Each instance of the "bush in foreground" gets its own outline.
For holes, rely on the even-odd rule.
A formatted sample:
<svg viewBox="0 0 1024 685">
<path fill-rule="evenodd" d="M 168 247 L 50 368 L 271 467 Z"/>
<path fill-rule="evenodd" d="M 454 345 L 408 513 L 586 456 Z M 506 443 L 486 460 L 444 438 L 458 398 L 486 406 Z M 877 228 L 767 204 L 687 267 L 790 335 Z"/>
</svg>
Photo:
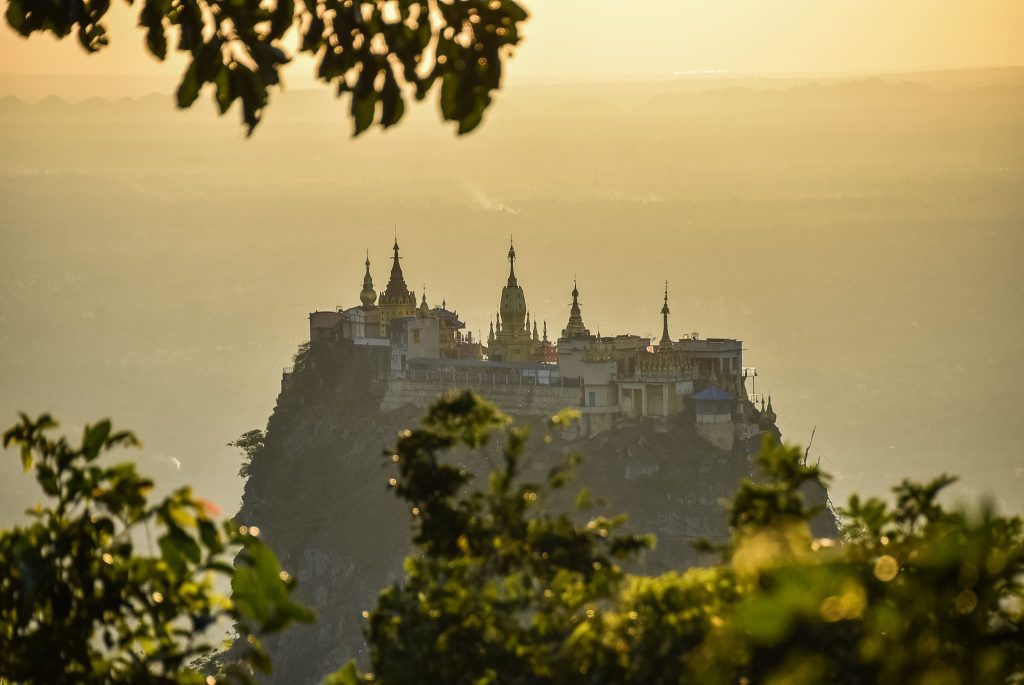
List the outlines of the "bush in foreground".
<svg viewBox="0 0 1024 685">
<path fill-rule="evenodd" d="M 0 681 L 43 685 L 117 683 L 203 684 L 252 682 L 253 671 L 269 672 L 271 663 L 258 638 L 295 622 L 313 620 L 308 610 L 289 599 L 295 582 L 280 567 L 274 554 L 258 540 L 259 529 L 214 523 L 210 505 L 183 488 L 156 502 L 148 501 L 153 482 L 139 475 L 131 462 L 108 466 L 102 458 L 107 451 L 139 444 L 131 433 L 113 431 L 108 420 L 86 427 L 80 445 L 48 437 L 56 423 L 46 415 L 34 421 L 23 415 L 20 422 L 4 434 L 3 445 L 18 447 L 25 470 L 32 469 L 49 503 L 30 512 L 31 523 L 0 532 Z M 224 629 L 233 624 L 239 635 L 231 662 L 209 663 Z M 232 598 L 222 596 L 213 587 L 217 576 L 231 581 Z M 204 657 L 208 660 L 206 673 L 189 664 Z"/>
<path fill-rule="evenodd" d="M 581 524 L 565 513 L 549 513 L 539 504 L 572 475 L 570 465 L 553 469 L 544 484 L 524 483 L 518 476 L 527 435 L 488 402 L 464 392 L 435 403 L 418 429 L 404 432 L 390 457 L 398 471 L 391 488 L 410 507 L 415 551 L 405 562 L 406 580 L 384 590 L 367 623 L 373 673 L 364 674 L 351 662 L 329 678 L 329 683 L 777 683 L 883 683 L 960 684 L 1021 682 L 1024 672 L 1021 578 L 1024 573 L 1024 540 L 1021 519 L 998 516 L 985 506 L 975 513 L 945 510 L 936 496 L 954 480 L 945 476 L 925 485 L 905 482 L 895 488 L 895 504 L 853 497 L 845 510 L 842 540 L 813 539 L 807 522 L 812 514 L 801 493 L 807 482 L 825 486 L 826 476 L 805 462 L 799 449 L 767 443 L 755 461 L 762 477 L 740 483 L 728 511 L 733 536 L 718 565 L 650 578 L 625 573 L 618 563 L 642 551 L 652 540 L 616 532 L 623 519 L 597 518 Z M 504 461 L 483 490 L 470 488 L 471 474 L 442 458 L 455 447 L 476 449 L 500 436 Z M 551 421 L 555 428 L 572 418 L 565 412 Z"/>
</svg>

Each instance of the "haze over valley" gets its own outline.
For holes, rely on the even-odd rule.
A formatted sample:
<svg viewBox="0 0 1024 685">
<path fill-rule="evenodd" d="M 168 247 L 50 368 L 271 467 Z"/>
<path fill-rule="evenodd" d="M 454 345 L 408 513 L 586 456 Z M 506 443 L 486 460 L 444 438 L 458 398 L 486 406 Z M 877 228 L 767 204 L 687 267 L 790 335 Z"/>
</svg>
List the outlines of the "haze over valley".
<svg viewBox="0 0 1024 685">
<path fill-rule="evenodd" d="M 587 325 L 604 333 L 659 334 L 663 281 L 668 278 L 672 333 L 742 338 L 746 364 L 758 367 L 757 392 L 771 392 L 784 437 L 805 444 L 816 427 L 811 455 L 835 476 L 832 500 L 841 503 L 852 490 L 878 495 L 903 476 L 927 477 L 945 471 L 964 477 L 953 497 L 992 492 L 1004 510 L 1021 511 L 1024 441 L 1015 417 L 1024 403 L 1022 282 L 1018 275 L 1024 217 L 1024 68 L 813 78 L 693 78 L 509 83 L 479 131 L 458 142 L 438 124 L 431 104 L 416 106 L 398 130 L 350 140 L 343 107 L 325 92 L 296 89 L 277 97 L 253 138 L 244 139 L 234 112 L 218 120 L 205 100 L 188 112 L 174 111 L 170 94 L 68 101 L 26 92 L 22 79 L 0 78 L 0 109 L 0 416 L 10 425 L 18 411 L 54 413 L 69 431 L 103 415 L 137 431 L 145 443 L 139 466 L 165 489 L 185 482 L 232 514 L 241 494 L 238 451 L 224 445 L 246 430 L 264 426 L 291 355 L 308 334 L 307 312 L 357 303 L 367 249 L 376 283 L 386 283 L 390 245 L 397 230 L 409 284 L 435 305 L 443 300 L 485 338 L 505 276 L 508 236 L 516 236 L 517 270 L 531 313 L 555 334 L 565 325 L 575 276 Z M 5 485 L 0 517 L 10 524 L 34 501 L 34 487 L 12 458 L 0 463 Z"/>
</svg>

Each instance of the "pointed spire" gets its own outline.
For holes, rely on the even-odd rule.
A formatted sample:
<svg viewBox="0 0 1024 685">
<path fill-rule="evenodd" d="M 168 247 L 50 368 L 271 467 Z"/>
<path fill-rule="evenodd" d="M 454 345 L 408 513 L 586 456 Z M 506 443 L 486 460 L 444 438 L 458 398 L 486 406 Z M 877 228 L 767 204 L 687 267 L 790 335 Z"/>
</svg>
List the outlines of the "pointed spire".
<svg viewBox="0 0 1024 685">
<path fill-rule="evenodd" d="M 373 283 L 370 271 L 370 263 L 367 250 L 367 255 L 365 263 L 365 272 L 363 282 L 363 287 L 360 293 L 360 300 L 364 308 L 372 307 L 376 301 L 377 295 L 373 288 Z"/>
<path fill-rule="evenodd" d="M 668 282 L 666 279 L 665 284 L 664 302 L 661 312 L 663 316 L 663 331 L 661 339 L 659 343 L 659 348 L 666 349 L 671 349 L 673 346 L 671 337 L 669 333 L 668 324 L 668 317 L 670 312 L 668 304 Z"/>
<path fill-rule="evenodd" d="M 488 339 L 488 344 L 491 345 L 494 343 L 495 338 L 494 323 L 493 319 L 490 324 L 490 329 Z"/>
<path fill-rule="evenodd" d="M 542 341 L 546 343 L 548 342 L 548 339 L 547 324 L 545 319 L 543 322 L 543 336 Z"/>
<path fill-rule="evenodd" d="M 530 315 L 529 311 L 527 311 L 525 327 L 525 330 L 529 333 L 531 326 L 531 322 Z"/>
<path fill-rule="evenodd" d="M 572 292 L 572 302 L 569 319 L 565 328 L 562 333 L 562 337 L 570 337 L 589 336 L 589 331 L 585 326 L 582 318 L 579 300 L 579 293 L 576 281 L 574 278 L 574 286 Z"/>
<path fill-rule="evenodd" d="M 396 237 L 393 247 L 393 262 L 389 281 L 381 299 L 382 303 L 392 303 L 400 301 L 400 298 L 409 298 L 411 295 L 406 284 L 400 263 L 399 246 Z M 411 304 L 415 304 L 414 298 Z"/>
<path fill-rule="evenodd" d="M 516 256 L 512 240 L 512 236 L 510 234 L 510 248 L 507 257 L 510 263 L 510 272 L 508 280 L 508 286 L 513 287 L 517 286 L 517 280 L 514 271 L 514 263 L 516 259 Z"/>
<path fill-rule="evenodd" d="M 538 329 L 536 320 L 534 320 L 533 327 L 532 338 L 534 342 L 539 342 L 539 340 Z"/>
<path fill-rule="evenodd" d="M 425 291 L 426 287 L 424 283 L 422 294 L 422 298 L 419 309 L 420 314 L 425 317 L 430 315 L 430 309 L 426 299 Z"/>
</svg>

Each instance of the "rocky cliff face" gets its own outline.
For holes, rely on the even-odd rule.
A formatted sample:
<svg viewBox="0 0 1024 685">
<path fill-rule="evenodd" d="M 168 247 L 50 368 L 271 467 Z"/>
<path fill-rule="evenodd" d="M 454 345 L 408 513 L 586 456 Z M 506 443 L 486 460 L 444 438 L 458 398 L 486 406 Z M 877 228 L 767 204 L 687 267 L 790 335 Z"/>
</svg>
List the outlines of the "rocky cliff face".
<svg viewBox="0 0 1024 685">
<path fill-rule="evenodd" d="M 315 609 L 316 624 L 294 628 L 269 643 L 275 666 L 272 683 L 315 683 L 348 659 L 364 654 L 361 611 L 371 608 L 380 589 L 401 579 L 401 561 L 409 550 L 409 516 L 385 487 L 391 464 L 381 456 L 402 429 L 416 425 L 424 407 L 407 406 L 382 412 L 379 408 L 387 386 L 387 350 L 349 345 L 324 345 L 313 347 L 285 382 L 268 426 L 265 448 L 253 458 L 238 522 L 259 526 L 287 569 L 300 579 L 299 598 Z M 524 477 L 541 481 L 548 468 L 572 451 L 584 457 L 573 492 L 587 486 L 601 513 L 628 512 L 631 530 L 656 533 L 658 547 L 639 562 L 636 569 L 651 573 L 684 568 L 702 560 L 689 543 L 698 538 L 721 540 L 728 536 L 722 501 L 731 495 L 739 478 L 750 475 L 749 455 L 759 447 L 756 440 L 736 445 L 730 453 L 719 450 L 696 435 L 692 417 L 682 416 L 669 427 L 640 423 L 578 440 L 555 435 L 550 443 L 539 439 L 546 429 L 537 421 Z M 453 456 L 477 474 L 487 472 L 490 454 Z M 818 534 L 835 534 L 834 526 L 824 519 Z"/>
</svg>

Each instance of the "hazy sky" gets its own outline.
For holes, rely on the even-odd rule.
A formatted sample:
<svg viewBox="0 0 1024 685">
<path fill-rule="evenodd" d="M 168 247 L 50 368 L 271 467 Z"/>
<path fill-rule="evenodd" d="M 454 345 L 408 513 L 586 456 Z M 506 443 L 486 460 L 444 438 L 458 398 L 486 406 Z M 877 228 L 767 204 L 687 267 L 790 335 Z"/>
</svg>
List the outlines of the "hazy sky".
<svg viewBox="0 0 1024 685">
<path fill-rule="evenodd" d="M 816 428 L 812 454 L 835 476 L 835 502 L 853 491 L 879 494 L 903 477 L 929 478 L 942 471 L 964 475 L 956 497 L 992 492 L 1012 511 L 1024 508 L 1024 437 L 1013 417 L 1024 402 L 1020 262 L 1024 238 L 1024 68 L 969 72 L 957 87 L 929 87 L 926 75 L 777 87 L 692 89 L 689 78 L 550 85 L 510 83 L 478 132 L 457 140 L 429 105 L 416 106 L 398 129 L 351 140 L 345 106 L 324 89 L 291 92 L 275 101 L 254 137 L 244 138 L 236 111 L 218 120 L 209 101 L 180 113 L 167 95 L 130 101 L 24 105 L 0 98 L 0 411 L 0 421 L 11 422 L 17 411 L 52 412 L 70 430 L 102 415 L 143 435 L 142 470 L 164 486 L 192 483 L 229 513 L 236 508 L 241 487 L 237 451 L 224 445 L 248 429 L 265 426 L 291 355 L 308 334 L 307 312 L 356 303 L 368 248 L 378 291 L 386 281 L 393 231 L 398 227 L 409 285 L 435 305 L 445 297 L 477 334 L 485 337 L 507 273 L 507 235 L 515 234 L 520 279 L 532 314 L 556 334 L 566 323 L 573 278 L 578 275 L 585 322 L 604 333 L 659 334 L 663 279 L 670 279 L 671 332 L 742 338 L 746 363 L 760 368 L 756 391 L 771 391 L 785 438 L 804 443 Z M 0 481 L 36 494 L 13 457 L 0 460 Z M 0 526 L 31 504 L 6 492 L 0 498 Z"/>
<path fill-rule="evenodd" d="M 534 14 L 526 29 L 527 40 L 515 58 L 511 73 L 523 77 L 612 77 L 708 71 L 757 74 L 851 72 L 959 67 L 1001 66 L 1024 63 L 1024 3 L 1020 0 L 787 0 L 722 0 L 700 2 L 673 0 L 537 0 L 526 4 Z M 4 25 L 0 32 L 0 72 L 27 74 L 121 75 L 165 75 L 168 89 L 183 67 L 178 55 L 161 64 L 143 52 L 143 33 L 135 27 L 137 10 L 115 1 L 108 24 L 113 44 L 100 54 L 87 56 L 72 37 L 60 43 L 39 35 L 25 41 Z M 312 69 L 308 61 L 298 60 L 287 74 L 292 85 L 303 85 Z"/>
<path fill-rule="evenodd" d="M 485 126 L 453 148 L 452 133 L 427 106 L 415 107 L 399 130 L 351 141 L 344 107 L 322 90 L 300 91 L 313 67 L 307 59 L 285 74 L 292 91 L 277 101 L 255 137 L 244 140 L 236 111 L 218 120 L 210 103 L 177 113 L 168 98 L 32 108 L 0 100 L 0 421 L 20 410 L 53 411 L 70 424 L 109 414 L 146 436 L 148 464 L 163 483 L 200 482 L 230 511 L 238 498 L 237 454 L 224 443 L 266 420 L 291 353 L 304 337 L 307 311 L 344 303 L 361 288 L 364 248 L 372 247 L 380 286 L 393 227 L 401 227 L 411 287 L 429 282 L 431 302 L 446 296 L 484 336 L 505 271 L 505 239 L 515 232 L 531 310 L 561 329 L 572 275 L 580 275 L 588 326 L 610 332 L 658 333 L 661 281 L 672 278 L 673 331 L 742 337 L 774 396 L 786 438 L 814 441 L 837 479 L 836 492 L 872 491 L 907 474 L 965 473 L 965 489 L 995 491 L 1004 503 L 1020 502 L 1022 437 L 1004 411 L 1024 404 L 1020 266 L 1024 165 L 1024 70 L 969 73 L 956 89 L 855 79 L 837 88 L 779 88 L 725 89 L 699 94 L 675 73 L 838 74 L 1024 65 L 1024 0 L 647 0 L 537 0 L 510 78 Z M 110 21 L 113 46 L 87 57 L 72 36 L 61 44 L 43 35 L 25 41 L 0 24 L 0 93 L 119 95 L 172 90 L 183 66 L 180 60 L 161 65 L 145 53 L 133 10 L 117 0 Z M 0 522 L 22 505 L 0 497 Z M 559 89 L 526 81 L 565 80 Z M 744 260 L 722 247 L 741 245 Z M 590 251 L 579 253 L 581 231 Z"/>
</svg>

